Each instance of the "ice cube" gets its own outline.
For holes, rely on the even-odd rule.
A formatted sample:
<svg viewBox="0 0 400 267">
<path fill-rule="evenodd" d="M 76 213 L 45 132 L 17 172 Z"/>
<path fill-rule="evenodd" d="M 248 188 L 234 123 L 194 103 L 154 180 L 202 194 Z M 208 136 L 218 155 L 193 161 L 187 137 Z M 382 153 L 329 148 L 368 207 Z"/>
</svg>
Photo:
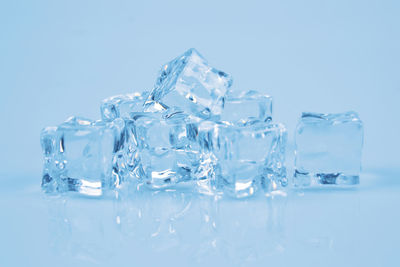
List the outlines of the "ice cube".
<svg viewBox="0 0 400 267">
<path fill-rule="evenodd" d="M 198 151 L 198 165 L 194 172 L 194 177 L 197 185 L 196 190 L 202 194 L 213 195 L 221 192 L 218 192 L 218 182 L 220 171 L 220 166 L 217 158 L 214 153 L 214 150 L 218 150 L 219 146 L 218 142 L 220 122 L 217 122 L 199 119 L 195 117 L 190 117 L 187 121 L 186 129 L 188 139 L 189 139 L 192 151 Z"/>
<path fill-rule="evenodd" d="M 146 102 L 146 108 L 155 106 L 153 102 L 159 103 L 160 101 L 167 108 L 176 106 L 181 108 L 189 114 L 193 114 L 202 118 L 209 118 L 214 115 L 218 115 L 222 112 L 225 96 L 229 89 L 232 83 L 232 79 L 230 75 L 226 73 L 209 66 L 206 60 L 194 49 L 190 49 L 182 55 L 163 66 L 155 85 Z"/>
<path fill-rule="evenodd" d="M 287 185 L 286 170 L 284 165 L 285 153 L 285 149 L 287 136 L 285 127 L 281 124 L 272 124 L 264 122 L 259 122 L 249 125 L 237 126 L 221 123 L 214 123 L 209 121 L 201 123 L 198 128 L 198 140 L 202 150 L 211 154 L 204 153 L 199 166 L 205 166 L 206 170 L 213 170 L 212 175 L 204 176 L 203 179 L 199 179 L 198 185 L 205 192 L 217 192 L 221 190 L 228 194 L 238 198 L 252 196 L 260 187 L 268 192 L 277 190 Z M 212 162 L 216 162 L 217 166 Z"/>
<path fill-rule="evenodd" d="M 131 113 L 139 112 L 143 112 L 143 105 L 149 94 L 149 92 L 145 91 L 141 93 L 136 92 L 131 94 L 113 96 L 104 100 L 101 105 L 101 115 L 103 121 L 111 121 L 117 118 L 122 118 L 126 119 L 131 117 Z"/>
<path fill-rule="evenodd" d="M 172 186 L 182 182 L 193 180 L 193 174 L 198 164 L 199 153 L 191 148 L 187 133 L 186 124 L 185 122 L 186 116 L 181 110 L 168 113 L 149 113 L 144 113 L 134 118 L 135 134 L 138 145 L 137 157 L 139 158 L 138 171 L 139 178 L 151 188 L 160 188 Z"/>
<path fill-rule="evenodd" d="M 110 123 L 98 121 L 93 121 L 77 117 L 72 117 L 57 127 L 49 127 L 42 130 L 41 137 L 41 142 L 44 158 L 44 168 L 42 182 L 42 187 L 45 192 L 52 193 L 62 193 L 70 191 L 77 192 L 84 195 L 95 196 L 99 196 L 103 194 L 105 190 L 111 189 L 119 185 L 122 178 L 119 172 L 124 170 L 121 166 L 117 165 L 124 161 L 118 158 L 123 150 L 126 136 L 125 122 L 121 119 L 117 119 Z"/>
<path fill-rule="evenodd" d="M 363 143 L 363 125 L 357 113 L 353 112 L 333 114 L 303 113 L 297 127 L 295 137 L 296 146 L 295 153 L 295 168 L 294 181 L 295 185 L 300 186 L 329 185 L 353 185 L 359 183 L 359 175 L 361 167 L 361 155 Z"/>
<path fill-rule="evenodd" d="M 250 124 L 259 121 L 263 122 L 267 122 L 272 120 L 272 97 L 265 95 L 253 90 L 243 92 L 238 95 L 232 94 L 228 94 L 225 101 L 223 111 L 221 115 L 221 121 L 228 122 L 226 123 L 241 125 Z"/>
</svg>

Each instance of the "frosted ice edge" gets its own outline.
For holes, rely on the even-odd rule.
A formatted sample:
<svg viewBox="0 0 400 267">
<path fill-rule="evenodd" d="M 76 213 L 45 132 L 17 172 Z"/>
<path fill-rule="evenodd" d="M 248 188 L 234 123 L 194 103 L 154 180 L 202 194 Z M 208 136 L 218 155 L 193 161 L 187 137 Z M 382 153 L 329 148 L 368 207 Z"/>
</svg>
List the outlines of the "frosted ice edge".
<svg viewBox="0 0 400 267">
<path fill-rule="evenodd" d="M 357 122 L 362 123 L 358 113 L 357 113 L 353 111 L 348 111 L 348 112 L 332 114 L 326 113 L 325 113 L 303 112 L 301 116 L 301 121 L 305 123 L 310 122 L 308 123 L 317 122 L 320 120 L 328 122 L 326 123 L 334 124 L 352 122 Z"/>
</svg>

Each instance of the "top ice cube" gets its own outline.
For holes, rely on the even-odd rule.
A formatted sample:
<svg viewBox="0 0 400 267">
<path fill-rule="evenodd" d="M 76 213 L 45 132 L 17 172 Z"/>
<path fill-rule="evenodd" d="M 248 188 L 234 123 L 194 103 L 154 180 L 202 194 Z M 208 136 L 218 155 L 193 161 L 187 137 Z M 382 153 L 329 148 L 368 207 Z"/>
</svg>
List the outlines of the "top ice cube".
<svg viewBox="0 0 400 267">
<path fill-rule="evenodd" d="M 232 79 L 230 75 L 226 73 L 209 66 L 206 60 L 193 48 L 187 51 L 182 55 L 163 66 L 155 85 L 146 102 L 144 107 L 149 107 L 153 106 L 154 102 L 161 103 L 166 109 L 174 106 L 181 107 L 184 111 L 202 118 L 209 118 L 221 114 L 225 97 L 232 83 Z"/>
</svg>

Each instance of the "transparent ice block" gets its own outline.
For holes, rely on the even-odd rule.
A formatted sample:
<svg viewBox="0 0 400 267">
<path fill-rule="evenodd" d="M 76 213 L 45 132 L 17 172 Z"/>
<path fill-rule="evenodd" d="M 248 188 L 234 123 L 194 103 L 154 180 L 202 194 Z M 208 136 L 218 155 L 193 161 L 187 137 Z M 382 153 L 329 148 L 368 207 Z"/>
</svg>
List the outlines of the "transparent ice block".
<svg viewBox="0 0 400 267">
<path fill-rule="evenodd" d="M 241 125 L 251 124 L 259 121 L 263 122 L 267 122 L 272 120 L 272 97 L 265 95 L 253 90 L 249 90 L 251 91 L 246 91 L 239 94 L 229 93 L 226 98 L 224 105 L 224 108 L 221 114 L 221 121 L 232 124 Z"/>
<path fill-rule="evenodd" d="M 198 179 L 198 186 L 205 192 L 216 192 L 221 191 L 229 195 L 239 198 L 254 195 L 261 188 L 268 192 L 278 190 L 287 185 L 286 171 L 284 163 L 285 155 L 285 149 L 287 136 L 285 127 L 280 124 L 272 124 L 264 122 L 260 122 L 249 125 L 241 126 L 237 126 L 221 123 L 214 123 L 209 121 L 200 124 L 198 128 L 198 141 L 203 151 L 209 153 L 203 153 L 199 166 L 205 166 L 204 170 L 213 170 L 208 176 L 204 175 L 203 179 Z"/>
<path fill-rule="evenodd" d="M 103 121 L 111 121 L 117 118 L 122 118 L 126 119 L 131 117 L 131 113 L 139 112 L 143 112 L 143 105 L 148 96 L 149 92 L 145 91 L 141 93 L 137 92 L 130 94 L 113 96 L 106 99 L 102 101 L 101 108 L 101 115 Z"/>
<path fill-rule="evenodd" d="M 361 168 L 361 157 L 363 142 L 363 125 L 357 113 L 353 112 L 333 114 L 303 113 L 297 126 L 295 137 L 295 164 L 294 185 L 299 186 L 328 185 L 353 185 L 359 183 L 359 176 Z"/>
<path fill-rule="evenodd" d="M 123 151 L 126 134 L 125 122 L 121 119 L 117 119 L 110 123 L 95 121 L 77 117 L 72 117 L 57 127 L 48 127 L 42 130 L 41 137 L 41 142 L 44 158 L 44 168 L 42 182 L 42 187 L 45 192 L 50 193 L 62 193 L 70 191 L 91 196 L 100 196 L 106 191 L 114 188 L 120 184 L 122 178 L 120 172 L 123 172 L 123 166 L 118 165 L 124 162 L 122 151 Z"/>
<path fill-rule="evenodd" d="M 176 58 L 163 66 L 155 85 L 146 102 L 146 107 L 153 106 L 153 102 L 157 103 L 162 102 L 165 108 L 176 107 L 182 108 L 186 113 L 195 115 L 202 118 L 209 118 L 222 112 L 224 99 L 232 83 L 232 79 L 230 75 L 226 73 L 209 66 L 206 60 L 194 49 L 190 49 L 182 55 Z"/>
<path fill-rule="evenodd" d="M 135 126 L 135 134 L 138 144 L 137 156 L 139 163 L 137 172 L 141 180 L 151 188 L 160 188 L 173 186 L 186 181 L 191 181 L 198 164 L 199 152 L 192 149 L 187 134 L 186 116 L 183 112 L 161 113 L 152 113 L 148 112 L 136 117 L 134 122 Z"/>
</svg>

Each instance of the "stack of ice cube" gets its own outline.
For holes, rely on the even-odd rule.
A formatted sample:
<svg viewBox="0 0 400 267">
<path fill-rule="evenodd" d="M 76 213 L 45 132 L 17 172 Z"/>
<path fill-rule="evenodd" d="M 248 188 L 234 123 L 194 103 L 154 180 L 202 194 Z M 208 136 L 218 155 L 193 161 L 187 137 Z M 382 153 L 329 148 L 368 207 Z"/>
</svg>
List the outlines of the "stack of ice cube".
<svg viewBox="0 0 400 267">
<path fill-rule="evenodd" d="M 59 193 L 72 191 L 87 195 L 99 196 L 126 183 L 135 183 L 156 189 L 173 187 L 182 184 L 187 184 L 202 193 L 213 194 L 224 193 L 238 197 L 251 196 L 261 189 L 271 191 L 287 184 L 284 158 L 286 131 L 284 125 L 272 123 L 272 98 L 252 90 L 237 95 L 231 92 L 232 79 L 229 74 L 209 66 L 206 60 L 194 49 L 190 50 L 163 66 L 152 91 L 115 96 L 104 100 L 101 106 L 101 121 L 91 121 L 87 119 L 73 117 L 57 127 L 49 127 L 42 130 L 41 141 L 45 160 L 42 187 L 48 193 Z"/>
<path fill-rule="evenodd" d="M 272 98 L 255 91 L 235 93 L 231 90 L 232 78 L 229 74 L 211 67 L 195 49 L 191 49 L 163 66 L 153 89 L 149 92 L 136 93 L 116 96 L 104 100 L 101 106 L 101 121 L 95 121 L 73 117 L 57 127 L 48 127 L 42 131 L 41 142 L 45 160 L 42 184 L 44 191 L 52 193 L 77 192 L 84 195 L 99 196 L 123 186 L 132 183 L 154 189 L 188 186 L 201 193 L 210 194 L 223 194 L 235 197 L 248 197 L 260 191 L 267 193 L 281 189 L 288 184 L 285 165 L 285 150 L 287 135 L 284 125 L 273 122 L 272 109 Z M 306 160 L 309 155 L 298 153 L 297 162 L 300 166 L 295 175 L 300 182 L 300 176 L 310 172 Z M 300 126 L 297 139 L 312 138 L 300 133 L 307 130 L 308 120 L 304 119 L 304 127 Z M 322 178 L 328 180 L 333 171 Z M 306 147 L 310 147 L 307 143 L 299 142 L 299 147 L 304 143 Z"/>
</svg>

